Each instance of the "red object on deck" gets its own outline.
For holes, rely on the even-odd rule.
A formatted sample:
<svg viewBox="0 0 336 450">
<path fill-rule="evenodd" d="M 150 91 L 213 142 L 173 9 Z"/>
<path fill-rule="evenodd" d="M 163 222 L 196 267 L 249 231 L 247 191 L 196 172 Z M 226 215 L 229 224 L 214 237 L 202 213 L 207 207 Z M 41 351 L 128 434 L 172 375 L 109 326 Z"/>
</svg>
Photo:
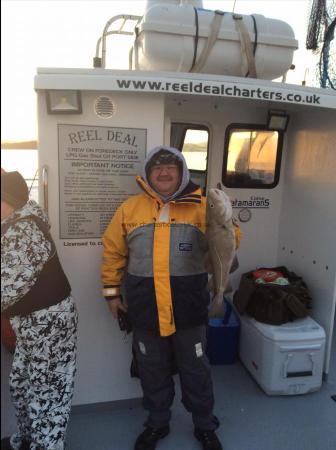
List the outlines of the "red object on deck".
<svg viewBox="0 0 336 450">
<path fill-rule="evenodd" d="M 14 353 L 16 345 L 16 336 L 14 331 L 10 323 L 9 319 L 1 316 L 1 341 L 6 349 L 11 353 Z M 2 167 L 1 169 L 1 174 L 6 172 Z"/>
<path fill-rule="evenodd" d="M 16 345 L 16 336 L 14 331 L 10 323 L 9 319 L 1 316 L 1 341 L 6 349 L 11 353 L 14 353 Z"/>
<path fill-rule="evenodd" d="M 253 276 L 255 279 L 259 279 L 259 278 L 265 281 L 266 282 L 272 282 L 276 280 L 277 278 L 282 277 L 283 277 L 283 274 L 281 272 L 275 271 L 271 269 L 260 269 L 252 272 Z"/>
</svg>

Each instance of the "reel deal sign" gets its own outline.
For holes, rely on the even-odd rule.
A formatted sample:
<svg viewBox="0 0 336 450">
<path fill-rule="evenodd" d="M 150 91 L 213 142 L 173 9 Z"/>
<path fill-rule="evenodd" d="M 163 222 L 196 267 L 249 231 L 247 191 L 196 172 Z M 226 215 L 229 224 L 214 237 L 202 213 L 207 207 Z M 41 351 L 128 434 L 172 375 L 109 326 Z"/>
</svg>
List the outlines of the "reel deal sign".
<svg viewBox="0 0 336 450">
<path fill-rule="evenodd" d="M 131 195 L 135 194 L 139 191 L 134 178 L 140 173 L 145 156 L 146 142 L 146 129 L 76 125 L 59 124 L 58 129 L 58 134 L 60 205 L 60 239 L 100 238 L 108 225 L 112 216 L 121 203 Z"/>
</svg>

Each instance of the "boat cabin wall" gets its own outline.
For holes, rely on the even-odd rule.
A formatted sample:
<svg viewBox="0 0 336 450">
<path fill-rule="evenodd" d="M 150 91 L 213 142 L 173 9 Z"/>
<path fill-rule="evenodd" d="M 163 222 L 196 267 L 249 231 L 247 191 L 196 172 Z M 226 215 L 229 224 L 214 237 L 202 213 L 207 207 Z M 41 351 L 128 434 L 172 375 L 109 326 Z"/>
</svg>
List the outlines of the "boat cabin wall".
<svg viewBox="0 0 336 450">
<path fill-rule="evenodd" d="M 159 96 L 146 97 L 141 94 L 125 94 L 98 92 L 92 91 L 82 96 L 82 107 L 84 114 L 74 115 L 48 115 L 46 108 L 45 92 L 40 92 L 38 98 L 39 122 L 39 168 L 48 167 L 48 193 L 49 215 L 52 226 L 51 230 L 64 269 L 70 282 L 79 313 L 78 366 L 73 404 L 78 405 L 105 402 L 142 397 L 138 379 L 131 379 L 129 375 L 131 360 L 131 338 L 120 331 L 110 312 L 101 292 L 102 287 L 100 279 L 101 256 L 102 252 L 101 239 L 93 238 L 61 239 L 62 226 L 60 222 L 60 191 L 60 175 L 59 164 L 62 159 L 59 155 L 60 149 L 67 151 L 66 147 L 70 142 L 71 150 L 92 147 L 98 148 L 103 146 L 99 142 L 104 132 L 110 131 L 109 138 L 121 141 L 129 135 L 142 138 L 141 148 L 150 148 L 163 141 L 163 99 Z M 115 111 L 111 118 L 105 119 L 97 116 L 94 106 L 97 99 L 103 96 L 112 99 Z M 90 213 L 86 211 L 82 216 L 90 219 Z M 43 204 L 43 189 L 40 193 L 40 203 Z M 75 189 L 75 181 L 71 180 L 71 189 Z M 90 194 L 84 191 L 82 195 L 87 198 Z M 115 189 L 112 184 L 104 189 Z M 130 189 L 136 191 L 136 182 Z M 117 134 L 113 136 L 111 130 L 117 130 Z M 71 231 L 71 224 L 64 224 Z M 81 231 L 75 229 L 77 236 Z M 69 160 L 74 156 L 69 155 Z"/>
<path fill-rule="evenodd" d="M 313 298 L 311 316 L 324 327 L 327 335 L 327 345 L 324 372 L 328 374 L 335 313 L 336 271 L 336 202 L 336 133 L 334 125 L 336 121 L 336 113 L 332 110 L 314 110 L 302 107 L 289 110 L 290 120 L 288 128 L 284 135 L 279 182 L 273 189 L 263 189 L 229 188 L 224 185 L 222 178 L 227 131 L 231 124 L 259 124 L 266 124 L 269 105 L 240 100 L 219 102 L 212 99 L 203 99 L 198 105 L 190 98 L 182 100 L 166 100 L 166 128 L 179 124 L 190 124 L 190 128 L 202 125 L 209 129 L 208 166 L 206 181 L 206 189 L 221 186 L 233 201 L 233 212 L 240 225 L 242 232 L 241 246 L 238 251 L 239 269 L 231 276 L 233 288 L 237 288 L 242 273 L 258 267 L 269 267 L 283 265 L 294 271 L 306 281 Z"/>
<path fill-rule="evenodd" d="M 271 266 L 276 264 L 277 260 L 279 225 L 283 186 L 282 175 L 278 184 L 274 189 L 243 189 L 229 188 L 223 185 L 222 178 L 224 152 L 227 128 L 232 124 L 249 125 L 265 125 L 267 118 L 267 108 L 251 103 L 238 100 L 223 102 L 219 102 L 209 98 L 202 98 L 201 102 L 195 103 L 191 100 L 177 101 L 168 101 L 166 110 L 170 123 L 189 123 L 195 125 L 204 125 L 209 131 L 209 144 L 206 183 L 206 190 L 220 186 L 230 197 L 233 202 L 233 212 L 239 223 L 242 230 L 243 238 L 238 252 L 240 265 L 239 271 L 231 276 L 236 288 L 241 274 L 258 266 Z M 255 203 L 255 208 L 249 208 L 252 218 L 246 222 L 240 222 L 238 217 L 241 210 L 246 209 L 246 205 L 251 201 Z M 265 208 L 256 207 L 263 203 Z M 256 198 L 261 199 L 258 204 Z"/>
<path fill-rule="evenodd" d="M 331 317 L 335 306 L 333 295 L 335 285 L 334 236 L 332 225 L 335 221 L 334 208 L 335 177 L 330 176 L 330 171 L 335 172 L 335 138 L 332 117 L 320 110 L 316 113 L 302 107 L 290 112 L 290 123 L 284 138 L 279 182 L 273 189 L 229 188 L 222 184 L 223 157 L 228 127 L 232 124 L 266 124 L 270 104 L 252 100 L 234 99 L 215 99 L 207 96 L 197 97 L 182 97 L 101 91 L 82 91 L 82 115 L 48 115 L 44 90 L 38 93 L 39 117 L 39 167 L 47 166 L 49 174 L 48 184 L 49 213 L 52 225 L 52 230 L 62 263 L 71 283 L 79 312 L 79 340 L 78 369 L 75 389 L 74 404 L 78 405 L 122 400 L 140 397 L 141 393 L 138 380 L 130 379 L 131 346 L 130 337 L 125 338 L 112 318 L 101 292 L 100 271 L 102 247 L 100 237 L 72 239 L 70 235 L 64 236 L 64 228 L 71 234 L 73 225 L 60 220 L 60 205 L 64 209 L 65 178 L 60 178 L 70 140 L 72 149 L 85 147 L 88 154 L 91 140 L 96 149 L 100 147 L 99 133 L 109 133 L 119 142 L 124 139 L 132 146 L 135 138 L 141 140 L 138 150 L 142 151 L 141 158 L 151 148 L 162 143 L 169 144 L 173 123 L 188 123 L 205 127 L 209 132 L 209 145 L 206 188 L 222 186 L 234 202 L 234 214 L 240 221 L 243 237 L 238 254 L 240 267 L 232 277 L 233 286 L 237 287 L 241 273 L 258 267 L 285 264 L 305 279 L 314 296 L 314 307 L 311 314 L 325 329 L 330 341 L 332 333 Z M 113 112 L 109 118 L 97 115 L 97 99 L 101 97 L 111 98 Z M 106 181 L 105 191 L 115 188 L 112 175 Z M 321 229 L 321 248 L 318 240 L 311 237 Z M 319 173 L 316 179 L 314 172 L 315 163 L 319 164 Z M 119 148 L 109 144 L 105 135 L 105 148 Z M 306 160 L 305 148 L 308 144 L 310 158 Z M 85 221 L 79 219 L 76 226 L 85 226 Z M 322 164 L 318 155 L 327 159 L 328 163 Z M 300 238 L 302 244 L 299 251 L 296 245 Z M 136 184 L 127 187 L 136 192 Z M 39 197 L 43 205 L 43 188 Z M 328 370 L 328 354 L 324 370 Z M 316 217 L 321 217 L 320 229 Z M 251 207 L 243 206 L 251 200 Z M 139 174 L 141 163 L 135 169 Z M 319 263 L 307 264 L 314 259 Z M 94 389 L 88 389 L 92 384 L 94 379 Z M 82 218 L 89 218 L 89 211 Z M 305 170 L 301 173 L 302 161 Z M 71 190 L 77 186 L 72 182 Z M 80 162 L 77 154 L 75 162 Z"/>
<path fill-rule="evenodd" d="M 287 158 L 285 168 L 283 172 L 283 197 L 280 220 L 278 247 L 278 261 L 302 275 L 306 281 L 311 292 L 313 301 L 311 316 L 324 327 L 327 335 L 327 345 L 324 372 L 329 373 L 329 361 L 335 317 L 336 293 L 336 145 L 336 112 L 332 110 L 326 111 L 311 111 L 307 114 L 297 112 L 292 114 L 291 121 L 292 125 L 288 133 L 286 154 Z"/>
</svg>

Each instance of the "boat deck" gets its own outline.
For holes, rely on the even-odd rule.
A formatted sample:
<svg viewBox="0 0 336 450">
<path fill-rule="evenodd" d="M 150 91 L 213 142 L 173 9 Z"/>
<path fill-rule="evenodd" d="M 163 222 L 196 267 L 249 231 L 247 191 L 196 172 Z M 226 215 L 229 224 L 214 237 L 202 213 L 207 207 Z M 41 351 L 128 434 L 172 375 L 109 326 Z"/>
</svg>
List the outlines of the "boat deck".
<svg viewBox="0 0 336 450">
<path fill-rule="evenodd" d="M 317 392 L 295 396 L 267 396 L 259 387 L 239 361 L 231 365 L 213 366 L 213 374 L 216 402 L 215 411 L 221 422 L 218 434 L 222 441 L 224 450 L 334 450 L 336 441 L 336 401 L 331 397 L 336 395 L 336 339 L 334 335 L 331 364 L 328 380 L 323 382 L 321 389 Z M 74 407 L 68 427 L 67 450 L 133 450 L 134 440 L 142 429 L 146 416 L 141 406 L 140 399 L 126 404 L 109 404 L 94 406 Z M 157 450 L 201 450 L 200 444 L 193 436 L 193 428 L 190 416 L 185 410 L 180 402 L 180 393 L 177 381 L 170 435 L 158 443 Z M 15 420 L 11 411 L 4 412 L 2 407 L 2 430 L 5 421 L 5 428 L 15 428 Z"/>
<path fill-rule="evenodd" d="M 261 390 L 239 361 L 233 365 L 212 367 L 216 399 L 216 413 L 222 423 L 218 433 L 225 450 L 334 450 L 336 441 L 336 402 L 330 397 L 336 394 L 336 373 L 334 360 L 333 373 L 317 392 L 299 396 L 287 396 L 269 397 Z M 140 406 L 116 410 L 87 413 L 73 413 L 68 430 L 68 450 L 129 450 L 133 448 L 135 438 L 141 430 L 146 415 Z M 190 415 L 185 411 L 180 401 L 179 391 L 177 390 L 173 411 L 170 435 L 158 443 L 157 450 L 201 450 L 199 442 L 192 436 L 193 429 Z"/>
</svg>

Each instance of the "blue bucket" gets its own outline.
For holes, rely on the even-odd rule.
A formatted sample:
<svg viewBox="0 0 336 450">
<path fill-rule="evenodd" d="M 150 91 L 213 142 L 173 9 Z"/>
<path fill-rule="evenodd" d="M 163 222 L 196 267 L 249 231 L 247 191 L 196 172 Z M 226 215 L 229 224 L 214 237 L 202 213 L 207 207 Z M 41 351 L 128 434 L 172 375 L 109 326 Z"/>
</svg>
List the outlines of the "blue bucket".
<svg viewBox="0 0 336 450">
<path fill-rule="evenodd" d="M 207 347 L 206 352 L 210 362 L 212 365 L 229 364 L 234 363 L 238 356 L 239 348 L 240 321 L 233 309 L 231 304 L 224 298 L 225 310 L 224 318 L 213 318 L 209 319 L 207 334 Z"/>
</svg>

